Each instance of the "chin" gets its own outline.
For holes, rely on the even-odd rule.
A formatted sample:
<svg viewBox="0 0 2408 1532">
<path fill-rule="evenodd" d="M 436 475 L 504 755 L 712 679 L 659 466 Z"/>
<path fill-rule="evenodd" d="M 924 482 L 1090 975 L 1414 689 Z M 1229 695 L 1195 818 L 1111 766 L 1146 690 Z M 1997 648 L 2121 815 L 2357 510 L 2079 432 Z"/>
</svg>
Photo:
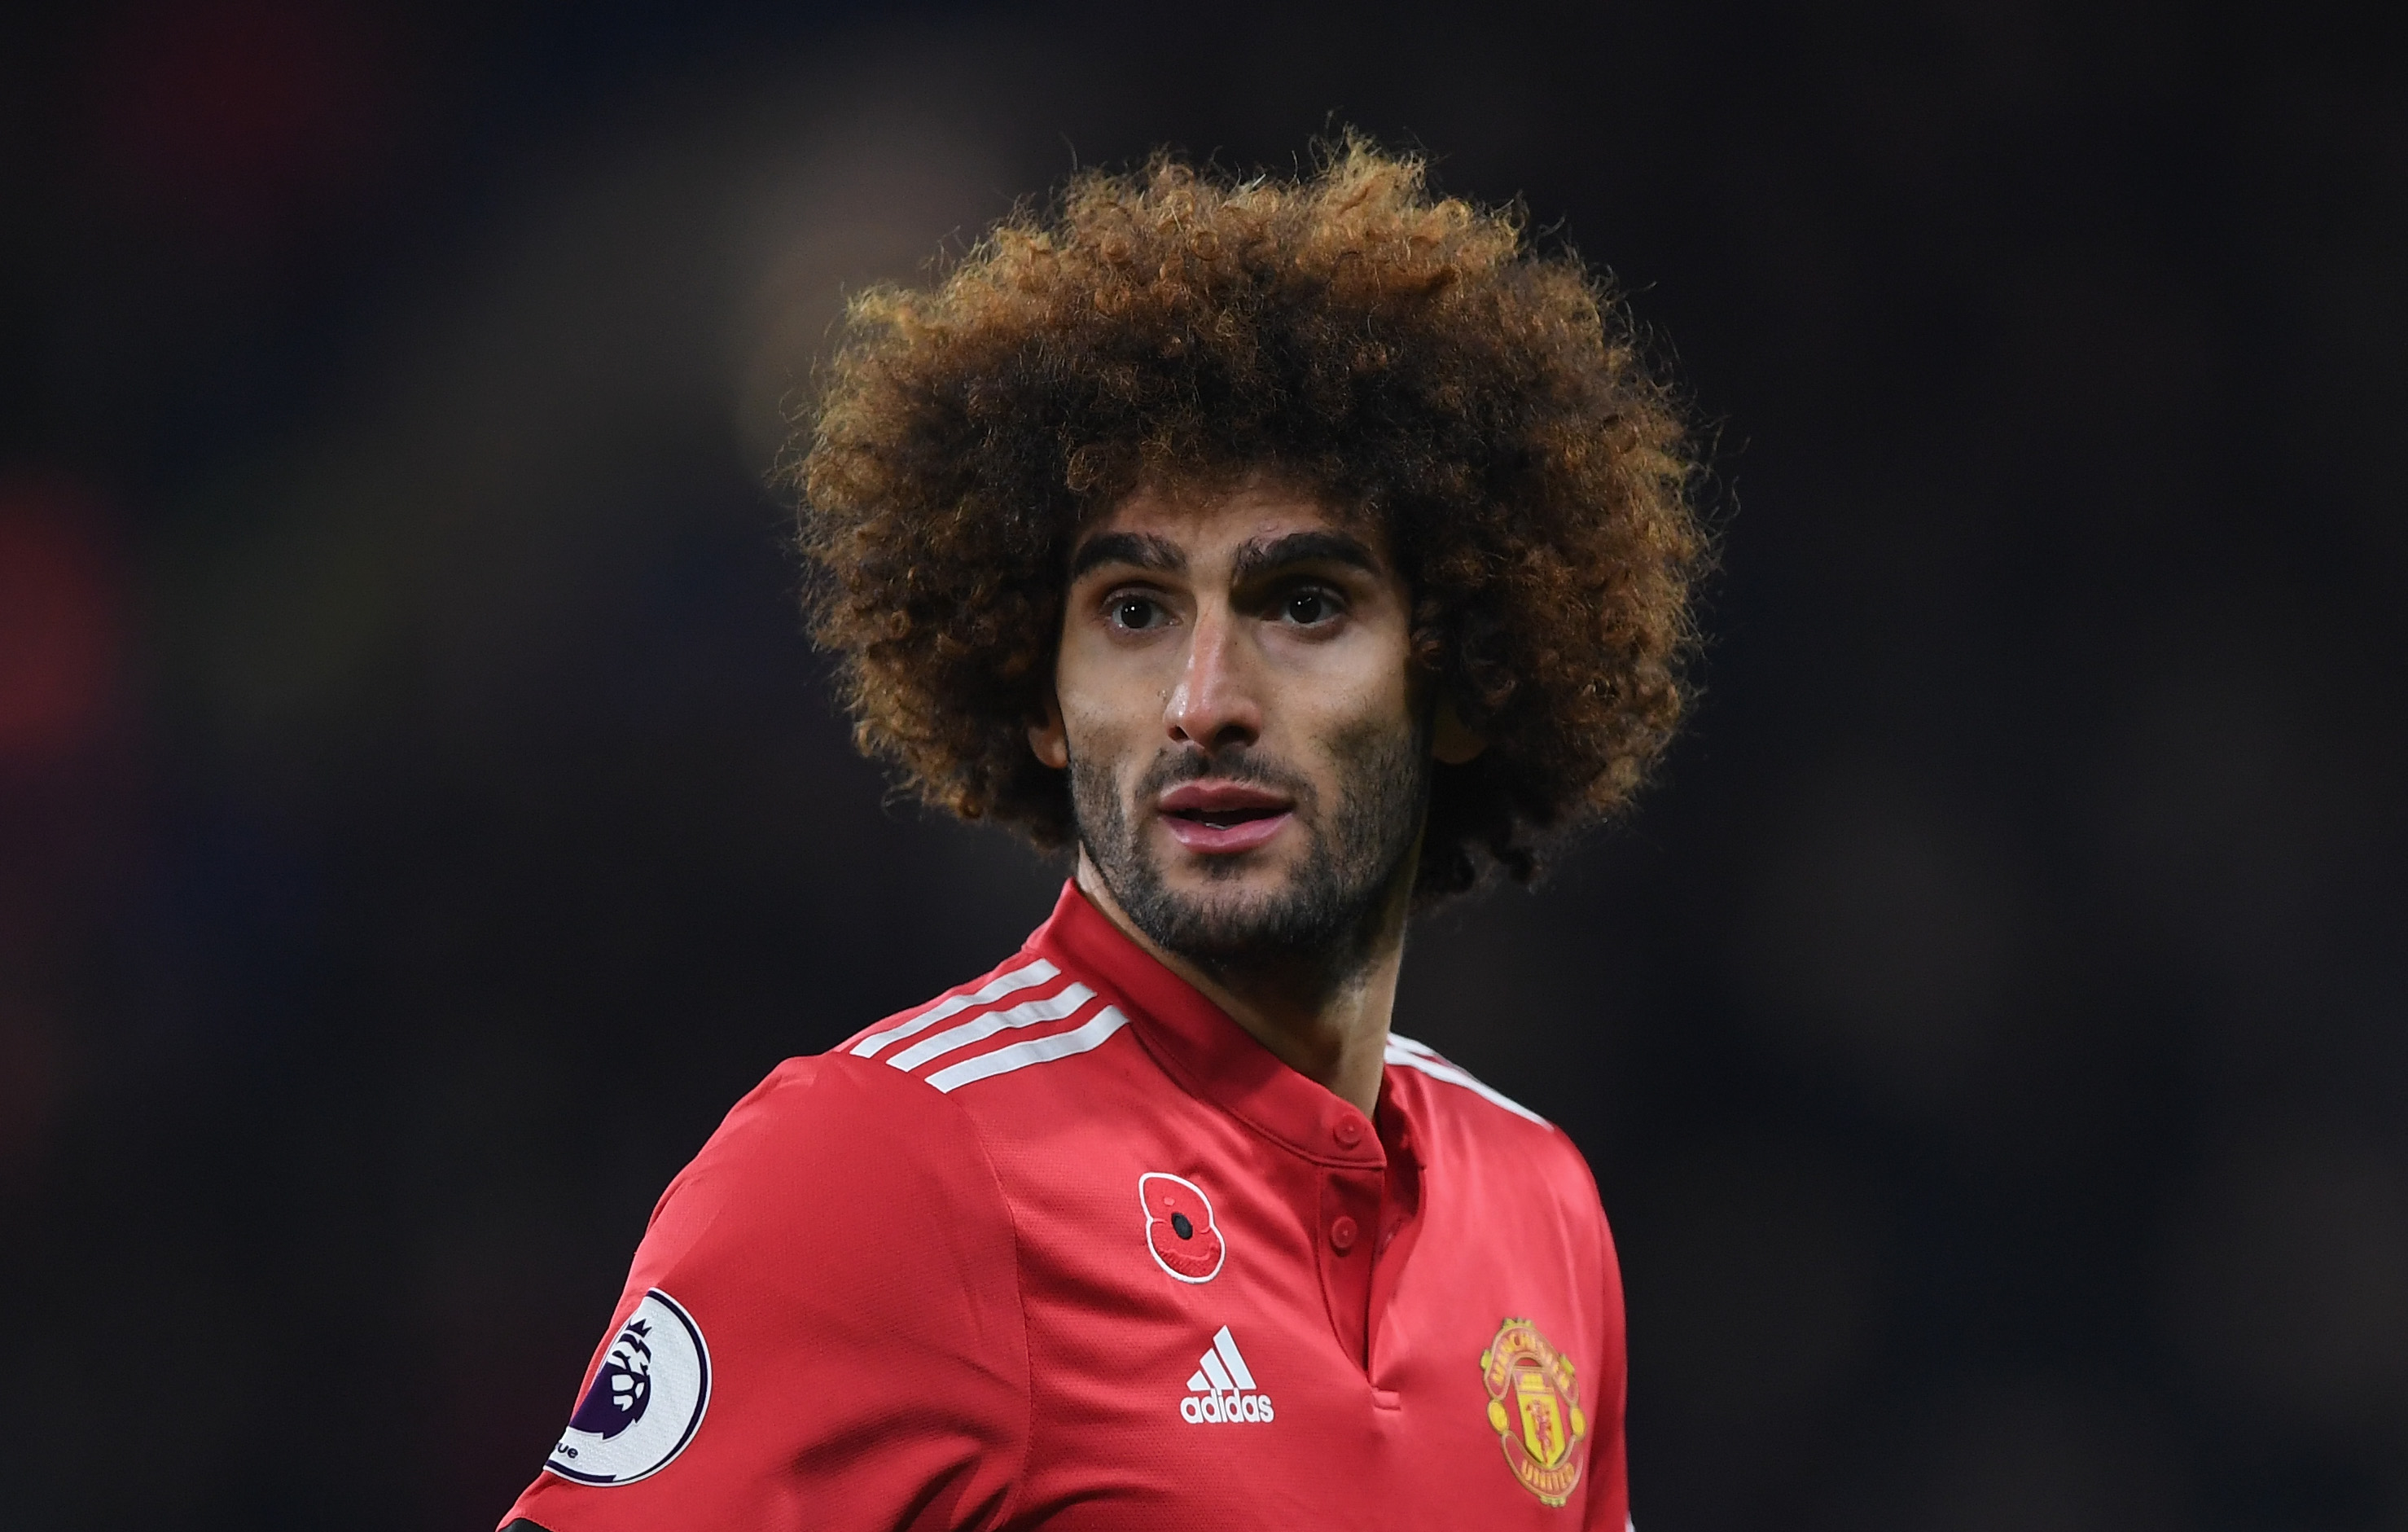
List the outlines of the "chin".
<svg viewBox="0 0 2408 1532">
<path fill-rule="evenodd" d="M 1163 895 L 1196 916 L 1218 925 L 1252 923 L 1252 918 L 1283 909 L 1303 896 L 1303 880 L 1290 867 L 1248 857 L 1188 860 L 1189 866 L 1166 867 L 1157 886 Z"/>
<path fill-rule="evenodd" d="M 1234 854 L 1207 854 L 1191 852 L 1174 843 L 1168 854 L 1156 862 L 1157 874 L 1166 889 L 1214 899 L 1277 896 L 1294 881 L 1296 869 L 1271 846 Z"/>
</svg>

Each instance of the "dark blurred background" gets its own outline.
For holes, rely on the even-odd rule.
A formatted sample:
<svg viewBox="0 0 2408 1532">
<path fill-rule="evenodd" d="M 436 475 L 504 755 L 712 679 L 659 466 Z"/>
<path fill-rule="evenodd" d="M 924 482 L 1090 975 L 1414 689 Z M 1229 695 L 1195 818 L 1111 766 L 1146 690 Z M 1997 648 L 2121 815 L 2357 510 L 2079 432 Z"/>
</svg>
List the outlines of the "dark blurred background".
<svg viewBox="0 0 2408 1532">
<path fill-rule="evenodd" d="M 1627 1267 L 1634 1502 L 1646 1532 L 2408 1528 L 2408 76 L 2398 35 L 2340 10 L 1998 0 L 1516 7 L 451 4 L 171 0 L 11 12 L 0 25 L 0 1528 L 485 1527 L 538 1468 L 663 1183 L 764 1071 L 997 961 L 1044 911 L 1059 874 L 1007 840 L 889 805 L 826 701 L 765 471 L 846 290 L 916 272 L 1071 168 L 1172 145 L 1277 168 L 1338 122 L 1428 151 L 1445 191 L 1503 201 L 1618 277 L 1713 426 L 1727 545 L 1702 709 L 1644 807 L 1533 894 L 1499 893 L 1416 936 L 1399 1024 L 1566 1125 L 1596 1163 Z"/>
</svg>

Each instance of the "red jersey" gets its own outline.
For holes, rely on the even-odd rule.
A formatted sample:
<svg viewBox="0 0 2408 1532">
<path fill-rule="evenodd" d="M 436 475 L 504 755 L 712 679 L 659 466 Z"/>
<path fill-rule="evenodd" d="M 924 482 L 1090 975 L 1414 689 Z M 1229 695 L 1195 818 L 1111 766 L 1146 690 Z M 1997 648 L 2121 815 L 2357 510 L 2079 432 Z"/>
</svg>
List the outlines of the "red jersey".
<svg viewBox="0 0 2408 1532">
<path fill-rule="evenodd" d="M 1020 953 L 986 977 L 871 1027 L 825 1055 L 785 1062 L 740 1104 L 659 1202 L 567 1431 L 509 1516 L 554 1532 L 766 1528 L 1598 1528 L 1625 1532 L 1624 1337 L 1616 1256 L 1585 1163 L 1563 1133 L 1420 1045 L 1392 1037 L 1372 1118 L 1290 1068 L 1105 919 L 1072 886 Z"/>
</svg>

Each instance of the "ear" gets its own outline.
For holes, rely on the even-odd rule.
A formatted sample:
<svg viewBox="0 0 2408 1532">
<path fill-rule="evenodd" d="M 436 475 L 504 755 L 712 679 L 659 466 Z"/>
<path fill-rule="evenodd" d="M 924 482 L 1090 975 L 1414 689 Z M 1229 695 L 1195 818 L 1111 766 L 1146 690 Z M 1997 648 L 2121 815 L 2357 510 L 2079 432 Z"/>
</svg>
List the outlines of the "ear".
<svg viewBox="0 0 2408 1532">
<path fill-rule="evenodd" d="M 1433 720 L 1430 752 L 1441 765 L 1459 766 L 1470 762 L 1486 749 L 1488 741 L 1471 729 L 1463 720 L 1451 694 L 1441 694 L 1438 701 Z"/>
<path fill-rule="evenodd" d="M 1058 701 L 1049 686 L 1042 697 L 1042 717 L 1027 725 L 1027 737 L 1033 752 L 1043 765 L 1057 770 L 1066 769 L 1068 764 L 1067 734 Z"/>
</svg>

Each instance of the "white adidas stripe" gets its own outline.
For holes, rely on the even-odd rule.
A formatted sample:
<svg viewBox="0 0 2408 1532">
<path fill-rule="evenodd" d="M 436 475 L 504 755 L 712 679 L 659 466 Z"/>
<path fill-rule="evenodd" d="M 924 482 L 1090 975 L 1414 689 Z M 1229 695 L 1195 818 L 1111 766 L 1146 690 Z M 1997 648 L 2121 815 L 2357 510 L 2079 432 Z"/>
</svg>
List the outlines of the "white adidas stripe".
<svg viewBox="0 0 2408 1532">
<path fill-rule="evenodd" d="M 1214 1349 L 1226 1365 L 1237 1387 L 1250 1391 L 1255 1388 L 1255 1382 L 1239 1350 L 1229 1328 L 1225 1324 L 1215 1333 Z"/>
<path fill-rule="evenodd" d="M 961 1085 L 1096 1049 L 1127 1024 L 1128 1018 L 1115 1007 L 1107 1006 L 1086 1024 L 1069 1031 L 1010 1044 L 936 1071 L 923 1078 L 940 1092 L 949 1093 Z"/>
<path fill-rule="evenodd" d="M 1010 994 L 1053 980 L 1059 971 L 1049 962 L 1039 959 L 1024 966 L 1002 973 L 977 991 L 949 998 L 893 1028 L 860 1040 L 850 1051 L 857 1056 L 872 1059 L 890 1045 L 916 1035 L 970 1008 L 992 1003 Z"/>
<path fill-rule="evenodd" d="M 1466 1088 L 1495 1105 L 1544 1126 L 1547 1120 L 1498 1092 L 1459 1067 L 1449 1063 L 1422 1043 L 1392 1033 L 1383 1054 L 1386 1063 L 1415 1069 L 1432 1078 Z"/>
<path fill-rule="evenodd" d="M 985 1039 L 1001 1031 L 1061 1020 L 1072 1015 L 1094 997 L 1094 991 L 1075 981 L 1054 996 L 1025 1002 L 1007 1009 L 990 1011 L 910 1045 L 886 1059 L 892 1067 L 907 1071 L 943 1054 Z"/>
<path fill-rule="evenodd" d="M 1199 1358 L 1199 1369 L 1188 1382 L 1187 1386 L 1191 1392 L 1226 1392 L 1232 1389 L 1250 1392 L 1258 1386 L 1239 1350 L 1229 1328 L 1224 1324 L 1213 1337 L 1213 1345 Z"/>
<path fill-rule="evenodd" d="M 1230 1374 L 1215 1353 L 1208 1350 L 1200 1359 L 1200 1370 L 1189 1380 L 1188 1386 L 1191 1392 L 1229 1392 L 1237 1387 Z"/>
</svg>

